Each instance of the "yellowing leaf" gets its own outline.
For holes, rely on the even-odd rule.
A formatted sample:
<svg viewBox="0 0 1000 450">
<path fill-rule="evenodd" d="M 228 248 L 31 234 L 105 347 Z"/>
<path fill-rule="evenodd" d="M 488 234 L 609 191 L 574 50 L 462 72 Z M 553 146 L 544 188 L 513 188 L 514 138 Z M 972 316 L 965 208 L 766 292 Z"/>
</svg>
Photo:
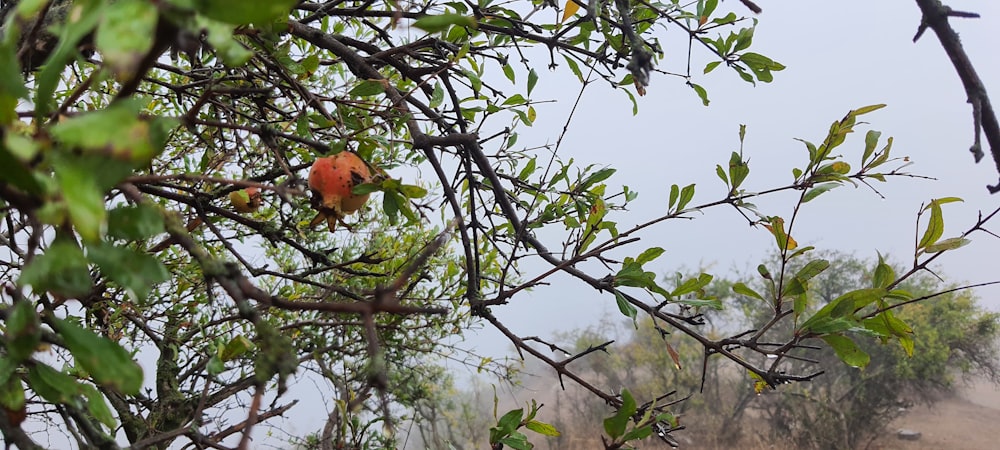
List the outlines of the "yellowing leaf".
<svg viewBox="0 0 1000 450">
<path fill-rule="evenodd" d="M 798 245 L 796 241 L 790 236 L 788 236 L 787 239 L 787 249 L 789 250 L 793 250 L 798 247 Z"/>
<path fill-rule="evenodd" d="M 850 166 L 848 163 L 841 161 L 837 161 L 832 164 L 832 169 L 835 173 L 842 174 L 847 174 L 850 170 Z"/>
<path fill-rule="evenodd" d="M 748 374 L 754 382 L 754 390 L 756 394 L 761 394 L 766 388 L 770 387 L 768 383 L 758 374 L 752 371 L 748 370 L 747 372 Z"/>
<path fill-rule="evenodd" d="M 564 8 L 564 13 L 560 23 L 564 22 L 571 17 L 579 10 L 580 6 L 575 0 L 568 0 Z"/>
<path fill-rule="evenodd" d="M 798 247 L 797 242 L 789 235 L 785 232 L 784 225 L 784 220 L 778 216 L 771 218 L 770 224 L 762 224 L 766 229 L 774 235 L 779 249 L 787 251 L 793 250 Z"/>
</svg>

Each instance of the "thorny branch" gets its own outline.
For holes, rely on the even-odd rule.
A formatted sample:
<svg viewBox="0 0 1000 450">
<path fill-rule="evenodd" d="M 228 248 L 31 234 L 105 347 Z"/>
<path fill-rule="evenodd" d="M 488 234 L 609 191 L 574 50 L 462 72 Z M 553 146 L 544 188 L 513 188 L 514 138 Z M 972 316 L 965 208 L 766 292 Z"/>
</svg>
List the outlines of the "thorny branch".
<svg viewBox="0 0 1000 450">
<path fill-rule="evenodd" d="M 985 134 L 998 172 L 1000 172 L 1000 123 L 989 99 L 986 87 L 976 71 L 961 42 L 958 34 L 948 21 L 949 17 L 970 18 L 979 18 L 978 14 L 954 10 L 937 0 L 915 0 L 922 13 L 922 20 L 912 41 L 916 42 L 928 28 L 934 31 L 946 53 L 952 62 L 965 90 L 973 110 L 974 142 L 970 148 L 976 163 L 980 162 L 984 155 L 980 132 Z M 1000 192 L 1000 181 L 996 184 L 987 186 L 991 193 Z"/>
</svg>

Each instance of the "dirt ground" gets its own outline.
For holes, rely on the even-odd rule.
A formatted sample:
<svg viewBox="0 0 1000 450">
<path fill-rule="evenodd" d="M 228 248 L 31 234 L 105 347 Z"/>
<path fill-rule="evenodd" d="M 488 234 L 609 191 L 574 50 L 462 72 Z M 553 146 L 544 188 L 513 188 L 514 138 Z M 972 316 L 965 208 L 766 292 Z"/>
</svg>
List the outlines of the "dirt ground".
<svg viewBox="0 0 1000 450">
<path fill-rule="evenodd" d="M 916 406 L 905 415 L 889 425 L 887 435 L 875 441 L 868 449 L 889 450 L 927 450 L 931 449 L 968 450 L 991 450 L 1000 448 L 1000 437 L 997 433 L 1000 429 L 1000 389 L 983 381 L 971 385 L 962 391 L 959 396 L 940 401 L 931 408 Z M 894 432 L 902 428 L 917 431 L 922 434 L 920 439 L 916 441 L 898 440 Z"/>
</svg>

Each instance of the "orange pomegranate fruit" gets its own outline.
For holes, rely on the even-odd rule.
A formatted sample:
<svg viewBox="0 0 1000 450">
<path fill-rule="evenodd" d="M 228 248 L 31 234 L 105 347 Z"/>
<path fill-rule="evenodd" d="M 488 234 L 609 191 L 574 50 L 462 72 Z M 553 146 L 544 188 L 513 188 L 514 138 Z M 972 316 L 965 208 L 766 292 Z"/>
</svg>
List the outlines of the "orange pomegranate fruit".
<svg viewBox="0 0 1000 450">
<path fill-rule="evenodd" d="M 308 183 L 312 194 L 311 206 L 319 212 L 310 224 L 310 229 L 326 220 L 329 231 L 333 232 L 338 222 L 345 225 L 342 220 L 344 216 L 355 212 L 361 208 L 369 198 L 369 194 L 356 195 L 352 192 L 353 188 L 358 185 L 370 182 L 372 178 L 370 170 L 363 160 L 353 153 L 346 150 L 334 155 L 318 158 L 313 164 L 310 170 Z"/>
</svg>

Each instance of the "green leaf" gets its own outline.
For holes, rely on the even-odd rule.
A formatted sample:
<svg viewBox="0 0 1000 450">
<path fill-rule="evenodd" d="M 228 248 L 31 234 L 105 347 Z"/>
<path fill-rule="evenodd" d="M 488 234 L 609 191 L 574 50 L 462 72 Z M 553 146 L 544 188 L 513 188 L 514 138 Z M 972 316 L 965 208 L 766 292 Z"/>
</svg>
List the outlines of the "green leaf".
<svg viewBox="0 0 1000 450">
<path fill-rule="evenodd" d="M 310 54 L 301 60 L 300 64 L 305 73 L 303 76 L 307 76 L 312 74 L 316 72 L 319 68 L 320 60 L 318 54 Z"/>
<path fill-rule="evenodd" d="M 627 317 L 635 321 L 637 316 L 637 309 L 621 294 L 616 291 L 615 290 L 616 302 L 620 312 Z"/>
<path fill-rule="evenodd" d="M 351 192 L 356 195 L 361 195 L 368 194 L 384 189 L 384 187 L 378 184 L 372 183 L 363 183 L 353 187 Z"/>
<path fill-rule="evenodd" d="M 736 36 L 736 46 L 732 51 L 737 52 L 741 50 L 745 50 L 749 47 L 751 42 L 753 42 L 753 28 L 741 28 L 739 32 Z"/>
<path fill-rule="evenodd" d="M 895 279 L 896 275 L 892 267 L 885 263 L 881 253 L 878 256 L 878 262 L 872 276 L 872 288 L 887 288 Z"/>
<path fill-rule="evenodd" d="M 170 275 L 166 268 L 160 261 L 150 254 L 138 251 L 132 248 L 116 246 L 106 242 L 101 242 L 87 247 L 89 259 L 97 264 L 104 276 L 127 289 L 130 294 L 138 300 L 144 300 L 154 286 L 169 279 Z"/>
<path fill-rule="evenodd" d="M 806 203 L 814 199 L 820 195 L 828 191 L 840 186 L 842 184 L 835 182 L 828 182 L 819 184 L 808 190 L 803 197 L 803 203 Z"/>
<path fill-rule="evenodd" d="M 57 238 L 49 248 L 41 255 L 34 258 L 28 266 L 24 268 L 18 281 L 21 286 L 29 285 L 35 293 L 51 292 L 66 298 L 83 297 L 91 291 L 92 283 L 87 261 L 81 249 L 70 239 Z"/>
<path fill-rule="evenodd" d="M 787 258 L 789 261 L 807 252 L 814 250 L 816 248 L 813 246 L 804 246 L 806 247 L 801 247 L 797 249 Z"/>
<path fill-rule="evenodd" d="M 622 437 L 622 441 L 625 442 L 644 439 L 648 437 L 652 434 L 652 427 L 649 425 L 633 429 L 628 432 Z"/>
<path fill-rule="evenodd" d="M 498 421 L 497 427 L 504 435 L 508 435 L 516 430 L 520 425 L 523 415 L 523 409 L 514 409 L 504 414 Z"/>
<path fill-rule="evenodd" d="M 858 368 L 862 368 L 868 365 L 870 361 L 870 356 L 859 348 L 850 338 L 840 335 L 832 334 L 821 337 L 832 348 L 833 348 L 839 358 L 845 363 L 852 367 Z"/>
<path fill-rule="evenodd" d="M 764 82 L 771 82 L 773 78 L 771 71 L 779 71 L 785 68 L 782 64 L 778 63 L 767 57 L 756 53 L 748 52 L 739 56 L 739 61 L 745 63 L 757 77 L 758 80 Z"/>
<path fill-rule="evenodd" d="M 690 278 L 681 283 L 681 285 L 676 288 L 671 292 L 671 296 L 675 297 L 689 294 L 702 289 L 710 283 L 713 278 L 712 274 L 702 273 L 696 278 Z"/>
<path fill-rule="evenodd" d="M 699 15 L 702 17 L 706 18 L 710 17 L 715 10 L 718 4 L 718 0 L 706 0 L 704 4 L 703 9 Z"/>
<path fill-rule="evenodd" d="M 869 113 L 886 107 L 886 104 L 877 104 L 875 105 L 871 105 L 855 109 L 850 114 L 854 116 L 857 116 Z"/>
<path fill-rule="evenodd" d="M 40 194 L 43 190 L 42 185 L 36 177 L 36 172 L 28 168 L 25 163 L 25 159 L 16 154 L 19 146 L 23 146 L 29 160 L 37 153 L 36 141 L 21 136 L 8 131 L 4 137 L 4 141 L 0 147 L 0 166 L 6 169 L 0 171 L 0 182 L 5 182 L 30 194 Z"/>
<path fill-rule="evenodd" d="M 479 93 L 482 88 L 482 81 L 480 77 L 476 72 L 469 70 L 463 70 L 462 72 L 465 77 L 469 80 L 470 84 L 475 96 L 478 97 Z"/>
<path fill-rule="evenodd" d="M 19 362 L 16 362 L 5 356 L 0 356 L 0 384 L 5 383 L 12 378 L 12 377 L 19 368 L 20 364 Z"/>
<path fill-rule="evenodd" d="M 420 186 L 412 185 L 401 185 L 399 188 L 399 192 L 403 195 L 408 198 L 421 198 L 427 195 L 428 191 Z"/>
<path fill-rule="evenodd" d="M 463 27 L 476 27 L 477 23 L 474 17 L 457 14 L 443 14 L 439 15 L 430 15 L 424 16 L 416 20 L 413 24 L 414 27 L 419 28 L 430 33 L 434 33 L 446 30 L 453 25 Z"/>
<path fill-rule="evenodd" d="M 95 178 L 101 175 L 93 172 L 88 168 L 60 158 L 53 165 L 71 222 L 84 241 L 91 242 L 99 241 L 105 226 L 106 212 L 104 208 L 104 196 L 102 191 L 97 185 Z"/>
<path fill-rule="evenodd" d="M 789 279 L 783 289 L 782 297 L 789 296 L 797 296 L 805 294 L 808 289 L 808 282 L 814 277 L 825 270 L 829 267 L 829 262 L 825 260 L 813 260 L 808 263 L 799 270 L 794 276 Z"/>
<path fill-rule="evenodd" d="M 439 107 L 443 103 L 444 97 L 444 91 L 443 87 L 441 83 L 435 83 L 431 98 L 428 106 L 433 109 Z"/>
<path fill-rule="evenodd" d="M 719 18 L 713 19 L 712 22 L 716 24 L 723 25 L 734 23 L 737 19 L 736 13 L 730 12 L 726 16 Z"/>
<path fill-rule="evenodd" d="M 757 269 L 758 273 L 765 279 L 769 280 L 773 279 L 769 271 L 765 265 L 760 263 L 757 267 Z"/>
<path fill-rule="evenodd" d="M 743 68 L 739 66 L 733 65 L 733 69 L 737 71 L 738 75 L 745 81 L 752 84 L 756 84 L 752 74 L 746 72 Z"/>
<path fill-rule="evenodd" d="M 261 24 L 287 19 L 290 11 L 298 2 L 297 0 L 279 0 L 257 1 L 235 0 L 195 0 L 196 7 L 200 13 L 214 20 L 236 25 L 245 25 L 253 23 Z"/>
<path fill-rule="evenodd" d="M 527 94 L 530 98 L 530 96 L 537 83 L 539 77 L 533 67 L 529 72 L 528 76 L 527 87 Z"/>
<path fill-rule="evenodd" d="M 794 322 L 797 323 L 800 316 L 805 313 L 809 298 L 807 295 L 804 294 L 794 297 L 793 304 Z"/>
<path fill-rule="evenodd" d="M 19 18 L 26 19 L 30 18 L 34 19 L 44 6 L 48 4 L 49 0 L 22 0 L 17 3 L 15 11 Z"/>
<path fill-rule="evenodd" d="M 658 247 L 653 247 L 645 250 L 636 258 L 635 262 L 641 265 L 654 260 L 663 254 L 666 251 L 662 248 Z"/>
<path fill-rule="evenodd" d="M 918 249 L 929 246 L 937 241 L 943 233 L 944 227 L 943 215 L 941 205 L 954 202 L 960 202 L 964 200 L 956 197 L 946 197 L 932 200 L 923 210 L 931 209 L 931 214 L 925 232 L 918 245 Z"/>
<path fill-rule="evenodd" d="M 209 360 L 206 365 L 206 370 L 209 375 L 215 376 L 221 374 L 225 370 L 225 366 L 223 362 L 218 355 L 213 355 Z"/>
<path fill-rule="evenodd" d="M 923 249 L 927 253 L 936 253 L 944 251 L 956 249 L 966 245 L 972 242 L 968 239 L 960 238 L 948 238 L 927 246 Z"/>
<path fill-rule="evenodd" d="M 732 185 L 732 190 L 735 191 L 743 182 L 749 174 L 749 167 L 740 154 L 736 152 L 732 152 L 729 164 L 729 179 Z"/>
<path fill-rule="evenodd" d="M 695 184 L 690 184 L 681 189 L 679 199 L 677 205 L 677 210 L 683 210 L 686 205 L 692 200 L 695 192 Z"/>
<path fill-rule="evenodd" d="M 615 275 L 614 280 L 615 286 L 628 286 L 644 288 L 660 294 L 669 299 L 670 294 L 656 284 L 656 274 L 652 272 L 644 271 L 641 264 L 637 263 L 629 257 L 625 259 L 622 269 Z"/>
<path fill-rule="evenodd" d="M 899 343 L 906 353 L 908 357 L 912 357 L 914 353 L 915 343 L 912 337 L 907 336 L 907 337 L 899 337 Z"/>
<path fill-rule="evenodd" d="M 24 409 L 26 404 L 26 399 L 23 385 L 20 377 L 13 377 L 9 376 L 4 380 L 0 382 L 0 406 L 9 411 L 20 411 Z"/>
<path fill-rule="evenodd" d="M 604 429 L 609 437 L 615 440 L 624 435 L 630 418 L 636 411 L 637 406 L 635 401 L 628 389 L 623 389 L 621 394 L 622 400 L 622 404 L 613 416 L 603 420 Z"/>
<path fill-rule="evenodd" d="M 800 279 L 792 277 L 786 281 L 783 288 L 782 297 L 800 296 L 806 293 L 807 289 L 807 283 Z"/>
<path fill-rule="evenodd" d="M 932 201 L 928 206 L 931 212 L 925 231 L 917 246 L 918 249 L 922 249 L 934 243 L 942 236 L 944 229 L 943 213 L 940 204 L 936 201 Z"/>
<path fill-rule="evenodd" d="M 503 72 L 506 78 L 513 83 L 515 82 L 515 73 L 512 65 L 510 64 L 503 64 L 502 67 Z"/>
<path fill-rule="evenodd" d="M 233 33 L 235 26 L 223 22 L 210 19 L 202 16 L 198 16 L 195 21 L 195 25 L 199 28 L 207 32 L 206 40 L 216 51 L 221 58 L 224 64 L 229 67 L 238 67 L 246 64 L 253 55 L 253 52 L 249 50 L 233 38 Z"/>
<path fill-rule="evenodd" d="M 132 163 L 134 167 L 145 167 L 163 150 L 167 133 L 178 124 L 176 120 L 145 120 L 140 117 L 142 100 L 135 98 L 116 102 L 105 109 L 85 113 L 63 121 L 53 126 L 51 132 L 60 142 L 73 147 L 79 148 L 92 155 L 104 157 L 108 156 Z"/>
<path fill-rule="evenodd" d="M 398 218 L 401 207 L 401 203 L 406 201 L 397 193 L 390 191 L 386 191 L 383 196 L 383 211 L 386 215 L 391 225 L 394 225 L 398 223 Z"/>
<path fill-rule="evenodd" d="M 118 239 L 127 240 L 142 240 L 164 232 L 164 222 L 163 217 L 159 209 L 149 205 L 142 204 L 134 206 L 130 205 L 120 206 L 110 211 L 108 215 L 108 236 Z"/>
<path fill-rule="evenodd" d="M 804 282 L 810 280 L 824 271 L 830 266 L 829 261 L 821 259 L 811 261 L 801 268 L 794 276 L 795 278 Z"/>
<path fill-rule="evenodd" d="M 616 171 L 616 169 L 610 168 L 604 168 L 587 176 L 587 177 L 580 181 L 579 185 L 574 189 L 578 192 L 588 189 L 592 186 L 605 180 L 612 176 Z"/>
<path fill-rule="evenodd" d="M 532 450 L 534 446 L 527 441 L 527 437 L 520 433 L 515 432 L 509 436 L 499 440 L 499 443 L 514 450 Z"/>
<path fill-rule="evenodd" d="M 116 421 L 106 400 L 103 394 L 99 392 L 96 388 L 88 384 L 79 384 L 79 388 L 86 399 L 88 410 L 94 418 L 112 430 L 117 426 Z"/>
<path fill-rule="evenodd" d="M 932 202 L 942 205 L 950 203 L 960 202 L 964 202 L 964 200 L 958 197 L 943 197 L 932 200 Z M 925 211 L 927 208 L 925 206 Z"/>
<path fill-rule="evenodd" d="M 102 17 L 95 36 L 95 45 L 100 53 L 104 64 L 121 79 L 130 79 L 140 74 L 136 73 L 144 57 L 152 49 L 158 17 L 158 8 L 152 3 L 145 0 L 119 0 L 109 4 Z"/>
<path fill-rule="evenodd" d="M 761 295 L 751 288 L 742 282 L 736 282 L 732 287 L 733 292 L 737 294 L 758 299 L 762 301 L 766 301 Z"/>
<path fill-rule="evenodd" d="M 98 335 L 66 320 L 53 318 L 52 323 L 55 329 L 63 338 L 66 346 L 73 356 L 77 364 L 89 373 L 97 384 L 115 389 L 126 395 L 134 395 L 138 394 L 142 384 L 143 376 L 141 367 L 132 359 L 129 353 L 114 341 Z"/>
<path fill-rule="evenodd" d="M 717 310 L 722 310 L 723 308 L 721 301 L 715 298 L 698 299 L 698 298 L 684 298 L 675 300 L 676 303 L 682 304 L 690 306 L 702 308 L 704 307 L 711 308 Z"/>
<path fill-rule="evenodd" d="M 358 97 L 365 97 L 377 95 L 383 93 L 385 90 L 385 80 L 364 80 L 349 91 L 347 95 Z"/>
<path fill-rule="evenodd" d="M 537 167 L 536 157 L 532 157 L 518 173 L 518 179 L 523 181 L 527 181 L 530 176 L 536 171 Z"/>
<path fill-rule="evenodd" d="M 870 130 L 866 133 L 865 142 L 865 147 L 862 158 L 862 164 L 864 164 L 873 153 L 876 147 L 881 134 L 879 131 Z"/>
<path fill-rule="evenodd" d="M 709 106 L 710 101 L 708 97 L 707 92 L 703 87 L 697 84 L 693 83 L 689 83 L 690 87 L 694 90 L 701 100 L 704 106 Z"/>
<path fill-rule="evenodd" d="M 577 76 L 578 80 L 581 82 L 585 81 L 578 63 L 567 55 L 564 55 L 564 59 L 565 59 L 573 74 Z"/>
<path fill-rule="evenodd" d="M 852 318 L 838 317 L 840 318 L 824 317 L 817 318 L 815 316 L 807 321 L 810 325 L 801 327 L 799 334 L 810 332 L 821 336 L 833 333 L 837 333 L 859 329 L 858 322 Z"/>
<path fill-rule="evenodd" d="M 671 185 L 668 201 L 668 208 L 673 208 L 673 207 L 677 200 L 679 195 L 679 186 L 675 184 Z"/>
<path fill-rule="evenodd" d="M 898 337 L 905 337 L 913 334 L 913 329 L 903 321 L 899 319 L 890 311 L 885 311 L 879 315 L 884 319 L 891 334 Z"/>
<path fill-rule="evenodd" d="M 704 69 L 703 73 L 706 74 L 710 73 L 712 71 L 719 66 L 722 62 L 723 61 L 715 61 L 708 63 Z"/>
<path fill-rule="evenodd" d="M 717 165 L 716 168 L 716 173 L 719 178 L 727 185 L 727 188 L 729 185 L 729 181 L 725 171 L 722 167 L 721 165 Z"/>
<path fill-rule="evenodd" d="M 253 349 L 254 347 L 253 343 L 243 335 L 238 335 L 229 341 L 224 347 L 220 349 L 219 355 L 219 359 L 224 362 L 230 361 L 245 354 Z"/>
<path fill-rule="evenodd" d="M 19 363 L 29 358 L 36 350 L 41 340 L 42 332 L 40 319 L 33 304 L 27 301 L 17 301 L 11 309 L 6 322 L 7 327 L 5 336 L 6 340 L 7 355 L 14 363 Z"/>
<path fill-rule="evenodd" d="M 529 101 L 519 94 L 514 94 L 506 99 L 502 104 L 504 106 L 520 105 L 524 104 Z"/>
<path fill-rule="evenodd" d="M 888 294 L 884 288 L 869 288 L 865 289 L 860 289 L 848 292 L 835 299 L 823 307 L 801 325 L 801 330 L 819 332 L 815 325 L 822 323 L 826 326 L 830 325 L 827 321 L 839 319 L 849 316 L 853 317 L 854 312 L 883 298 Z"/>
<path fill-rule="evenodd" d="M 537 433 L 541 434 L 545 436 L 556 437 L 560 436 L 561 434 L 553 425 L 535 420 L 529 420 L 525 425 L 526 428 Z"/>
<path fill-rule="evenodd" d="M 15 42 L 1 42 L 0 47 L 0 109 L 0 125 L 7 125 L 18 119 L 15 110 L 17 103 L 17 99 L 28 99 L 30 94 L 25 85 L 24 79 L 21 73 L 19 61 L 16 55 L 18 49 Z"/>
<path fill-rule="evenodd" d="M 71 403 L 80 393 L 80 387 L 73 377 L 56 370 L 49 366 L 42 363 L 36 363 L 29 366 L 27 381 L 30 388 L 36 393 L 48 402 L 59 404 Z"/>
<path fill-rule="evenodd" d="M 891 148 L 893 143 L 893 139 L 891 136 L 887 138 L 885 146 L 880 150 L 872 161 L 868 164 L 868 168 L 874 168 L 879 166 L 887 161 L 890 155 Z M 881 174 L 871 174 L 872 177 L 884 182 L 884 176 Z"/>
</svg>

